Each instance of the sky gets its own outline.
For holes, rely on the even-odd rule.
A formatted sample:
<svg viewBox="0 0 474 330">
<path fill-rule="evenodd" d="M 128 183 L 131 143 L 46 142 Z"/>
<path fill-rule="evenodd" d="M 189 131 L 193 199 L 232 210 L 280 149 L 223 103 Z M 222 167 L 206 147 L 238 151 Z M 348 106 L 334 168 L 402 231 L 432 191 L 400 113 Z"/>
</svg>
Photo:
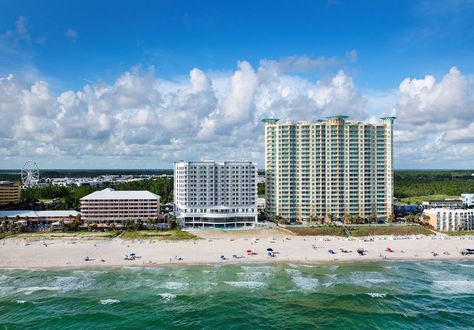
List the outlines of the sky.
<svg viewBox="0 0 474 330">
<path fill-rule="evenodd" d="M 20 168 L 27 159 L 35 160 L 41 168 L 171 168 L 176 160 L 227 159 L 243 159 L 256 161 L 259 168 L 264 168 L 264 129 L 260 120 L 269 116 L 285 120 L 314 120 L 337 114 L 368 122 L 376 122 L 382 115 L 396 116 L 394 158 L 396 169 L 429 169 L 474 168 L 474 0 L 411 1 L 351 1 L 337 0 L 315 1 L 83 1 L 0 1 L 0 169 Z"/>
</svg>

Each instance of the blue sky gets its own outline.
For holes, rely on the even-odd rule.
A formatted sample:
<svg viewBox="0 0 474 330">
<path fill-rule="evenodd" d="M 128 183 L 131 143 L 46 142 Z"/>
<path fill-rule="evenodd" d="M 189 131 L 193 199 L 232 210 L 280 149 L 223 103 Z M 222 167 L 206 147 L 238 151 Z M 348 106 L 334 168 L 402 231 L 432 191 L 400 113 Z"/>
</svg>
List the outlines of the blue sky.
<svg viewBox="0 0 474 330">
<path fill-rule="evenodd" d="M 173 157 L 194 158 L 210 157 L 229 158 L 223 150 L 238 150 L 232 154 L 252 159 L 263 165 L 262 140 L 256 137 L 247 142 L 238 132 L 261 130 L 255 123 L 262 115 L 273 114 L 293 119 L 303 115 L 318 117 L 336 110 L 365 121 L 385 113 L 400 116 L 397 168 L 433 168 L 474 167 L 474 158 L 459 157 L 470 149 L 474 56 L 474 1 L 351 1 L 0 1 L 0 75 L 3 79 L 4 102 L 0 101 L 0 119 L 10 127 L 16 127 L 26 133 L 7 132 L 0 136 L 5 147 L 0 148 L 0 168 L 19 167 L 25 158 L 39 158 L 46 167 L 170 167 Z M 57 133 L 65 128 L 64 118 L 91 123 L 93 115 L 102 116 L 99 132 L 72 135 L 67 132 Z M 182 120 L 189 117 L 189 126 L 176 126 L 173 132 L 163 118 L 175 115 Z M 189 139 L 176 130 L 184 128 L 192 136 L 203 135 L 198 148 L 188 149 Z M 30 93 L 28 100 L 7 100 L 12 90 Z M 214 141 L 227 136 L 215 127 L 225 127 L 230 137 L 228 144 L 214 146 Z M 428 155 L 430 150 L 446 151 L 449 155 L 442 159 Z M 440 119 L 429 122 L 430 118 L 442 118 L 442 113 L 455 116 L 450 124 Z M 245 120 L 238 121 L 231 115 L 219 118 L 226 111 L 240 113 Z M 273 104 L 274 108 L 263 108 L 264 95 L 277 95 L 266 104 Z M 411 115 L 428 123 L 411 127 Z M 290 90 L 299 96 L 289 99 L 281 90 Z M 269 67 L 277 71 L 269 82 Z M 186 97 L 190 103 L 171 103 Z M 104 147 L 102 155 L 89 152 Z M 199 109 L 193 109 L 197 97 L 201 103 Z M 152 131 L 164 131 L 163 136 L 155 136 Z M 249 90 L 242 89 L 238 83 L 254 88 Z M 85 130 L 79 125 L 72 125 L 76 131 Z M 126 126 L 134 118 L 137 125 Z M 121 150 L 106 147 L 122 145 Z M 212 138 L 202 131 L 213 131 Z M 48 124 L 38 121 L 49 117 Z M 257 139 L 257 148 L 249 144 Z"/>
</svg>

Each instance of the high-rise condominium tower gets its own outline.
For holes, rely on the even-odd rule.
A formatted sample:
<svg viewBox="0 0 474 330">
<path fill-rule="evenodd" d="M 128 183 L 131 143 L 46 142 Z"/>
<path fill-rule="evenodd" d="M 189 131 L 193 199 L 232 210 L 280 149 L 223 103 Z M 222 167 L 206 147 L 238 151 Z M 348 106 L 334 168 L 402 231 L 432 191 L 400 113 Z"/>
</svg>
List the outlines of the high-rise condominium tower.
<svg viewBox="0 0 474 330">
<path fill-rule="evenodd" d="M 174 178 L 174 208 L 177 219 L 180 224 L 193 227 L 197 226 L 202 227 L 208 226 L 219 227 L 255 226 L 257 222 L 257 208 L 256 204 L 257 186 L 256 182 L 257 172 L 256 164 L 248 161 L 226 161 L 222 162 L 208 161 L 201 161 L 193 162 L 182 161 L 175 163 Z"/>
<path fill-rule="evenodd" d="M 265 127 L 266 210 L 268 217 L 278 215 L 290 221 L 317 218 L 321 219 L 340 218 L 347 214 L 366 218 L 375 216 L 379 219 L 385 219 L 392 213 L 393 195 L 393 125 L 394 117 L 384 117 L 379 125 L 347 120 L 347 116 L 334 116 L 317 122 L 278 123 L 278 119 L 264 119 Z"/>
</svg>

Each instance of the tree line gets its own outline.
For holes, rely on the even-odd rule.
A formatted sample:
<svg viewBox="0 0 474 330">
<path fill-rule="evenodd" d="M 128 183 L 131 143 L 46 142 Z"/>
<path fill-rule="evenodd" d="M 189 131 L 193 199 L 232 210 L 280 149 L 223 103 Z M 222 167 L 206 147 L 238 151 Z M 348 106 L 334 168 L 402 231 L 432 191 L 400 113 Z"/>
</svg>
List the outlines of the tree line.
<svg viewBox="0 0 474 330">
<path fill-rule="evenodd" d="M 58 199 L 57 203 L 53 204 L 52 208 L 57 209 L 77 209 L 80 205 L 80 199 L 85 196 L 96 191 L 110 187 L 116 190 L 147 190 L 160 196 L 160 203 L 168 203 L 173 201 L 173 178 L 158 178 L 156 179 L 148 179 L 121 183 L 113 185 L 87 186 L 69 186 L 65 187 L 52 185 L 45 187 L 22 189 L 21 194 L 22 202 L 26 204 L 37 202 L 43 199 Z"/>
<path fill-rule="evenodd" d="M 403 198 L 438 194 L 443 195 L 458 196 L 463 193 L 474 193 L 474 176 L 471 175 L 474 171 L 462 170 L 451 170 L 410 171 L 406 170 L 407 171 L 395 171 L 394 180 L 394 193 L 396 198 Z"/>
<path fill-rule="evenodd" d="M 462 193 L 474 193 L 474 176 L 471 175 L 474 171 L 466 170 L 422 170 L 418 171 L 410 170 L 397 170 L 394 176 L 394 186 L 395 197 L 401 198 L 440 194 L 456 196 Z M 158 178 L 156 179 L 147 179 L 113 185 L 69 187 L 55 186 L 27 189 L 22 190 L 22 201 L 29 202 L 37 201 L 41 199 L 59 199 L 59 201 L 54 207 L 58 209 L 71 208 L 78 208 L 80 204 L 80 199 L 85 196 L 95 191 L 103 189 L 107 187 L 111 187 L 117 190 L 147 190 L 161 196 L 161 203 L 173 202 L 173 178 Z M 258 183 L 258 195 L 265 195 L 265 183 Z"/>
</svg>

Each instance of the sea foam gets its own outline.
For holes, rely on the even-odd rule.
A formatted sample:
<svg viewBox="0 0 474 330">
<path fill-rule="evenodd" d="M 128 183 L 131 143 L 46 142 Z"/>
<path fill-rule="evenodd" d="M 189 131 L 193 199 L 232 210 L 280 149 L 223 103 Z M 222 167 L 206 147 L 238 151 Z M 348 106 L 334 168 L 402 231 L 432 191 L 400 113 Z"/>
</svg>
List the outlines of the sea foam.
<svg viewBox="0 0 474 330">
<path fill-rule="evenodd" d="M 105 305 L 116 304 L 120 303 L 120 300 L 114 299 L 102 299 L 104 300 L 100 300 L 100 304 Z"/>
<path fill-rule="evenodd" d="M 442 289 L 444 292 L 460 294 L 464 293 L 466 294 L 470 294 L 474 293 L 474 281 L 466 280 L 442 280 L 440 281 L 433 281 L 434 285 L 439 289 Z"/>
<path fill-rule="evenodd" d="M 292 276 L 293 281 L 297 287 L 304 291 L 311 291 L 316 289 L 320 286 L 320 282 L 318 279 L 314 278 L 299 276 Z"/>
<path fill-rule="evenodd" d="M 188 283 L 176 282 L 165 282 L 160 285 L 159 284 L 159 288 L 163 288 L 167 289 L 176 290 L 186 288 L 188 285 Z"/>
<path fill-rule="evenodd" d="M 160 294 L 161 298 L 167 303 L 171 301 L 176 298 L 176 295 L 171 293 L 164 293 Z"/>
<path fill-rule="evenodd" d="M 41 291 L 59 291 L 60 288 L 56 287 L 27 287 L 25 288 L 21 288 L 17 289 L 17 292 L 21 292 L 25 294 L 26 295 L 30 295 L 36 292 Z"/>
<path fill-rule="evenodd" d="M 319 279 L 310 277 L 305 277 L 303 276 L 301 271 L 296 269 L 285 269 L 286 273 L 289 275 L 293 282 L 300 290 L 305 291 L 312 291 L 316 289 L 320 286 L 320 282 Z"/>
<path fill-rule="evenodd" d="M 369 293 L 366 295 L 368 295 L 373 298 L 385 298 L 386 296 L 386 294 L 382 293 Z"/>
<path fill-rule="evenodd" d="M 256 289 L 260 289 L 266 287 L 266 283 L 255 281 L 226 281 L 225 283 L 234 287 L 241 288 Z"/>
</svg>

